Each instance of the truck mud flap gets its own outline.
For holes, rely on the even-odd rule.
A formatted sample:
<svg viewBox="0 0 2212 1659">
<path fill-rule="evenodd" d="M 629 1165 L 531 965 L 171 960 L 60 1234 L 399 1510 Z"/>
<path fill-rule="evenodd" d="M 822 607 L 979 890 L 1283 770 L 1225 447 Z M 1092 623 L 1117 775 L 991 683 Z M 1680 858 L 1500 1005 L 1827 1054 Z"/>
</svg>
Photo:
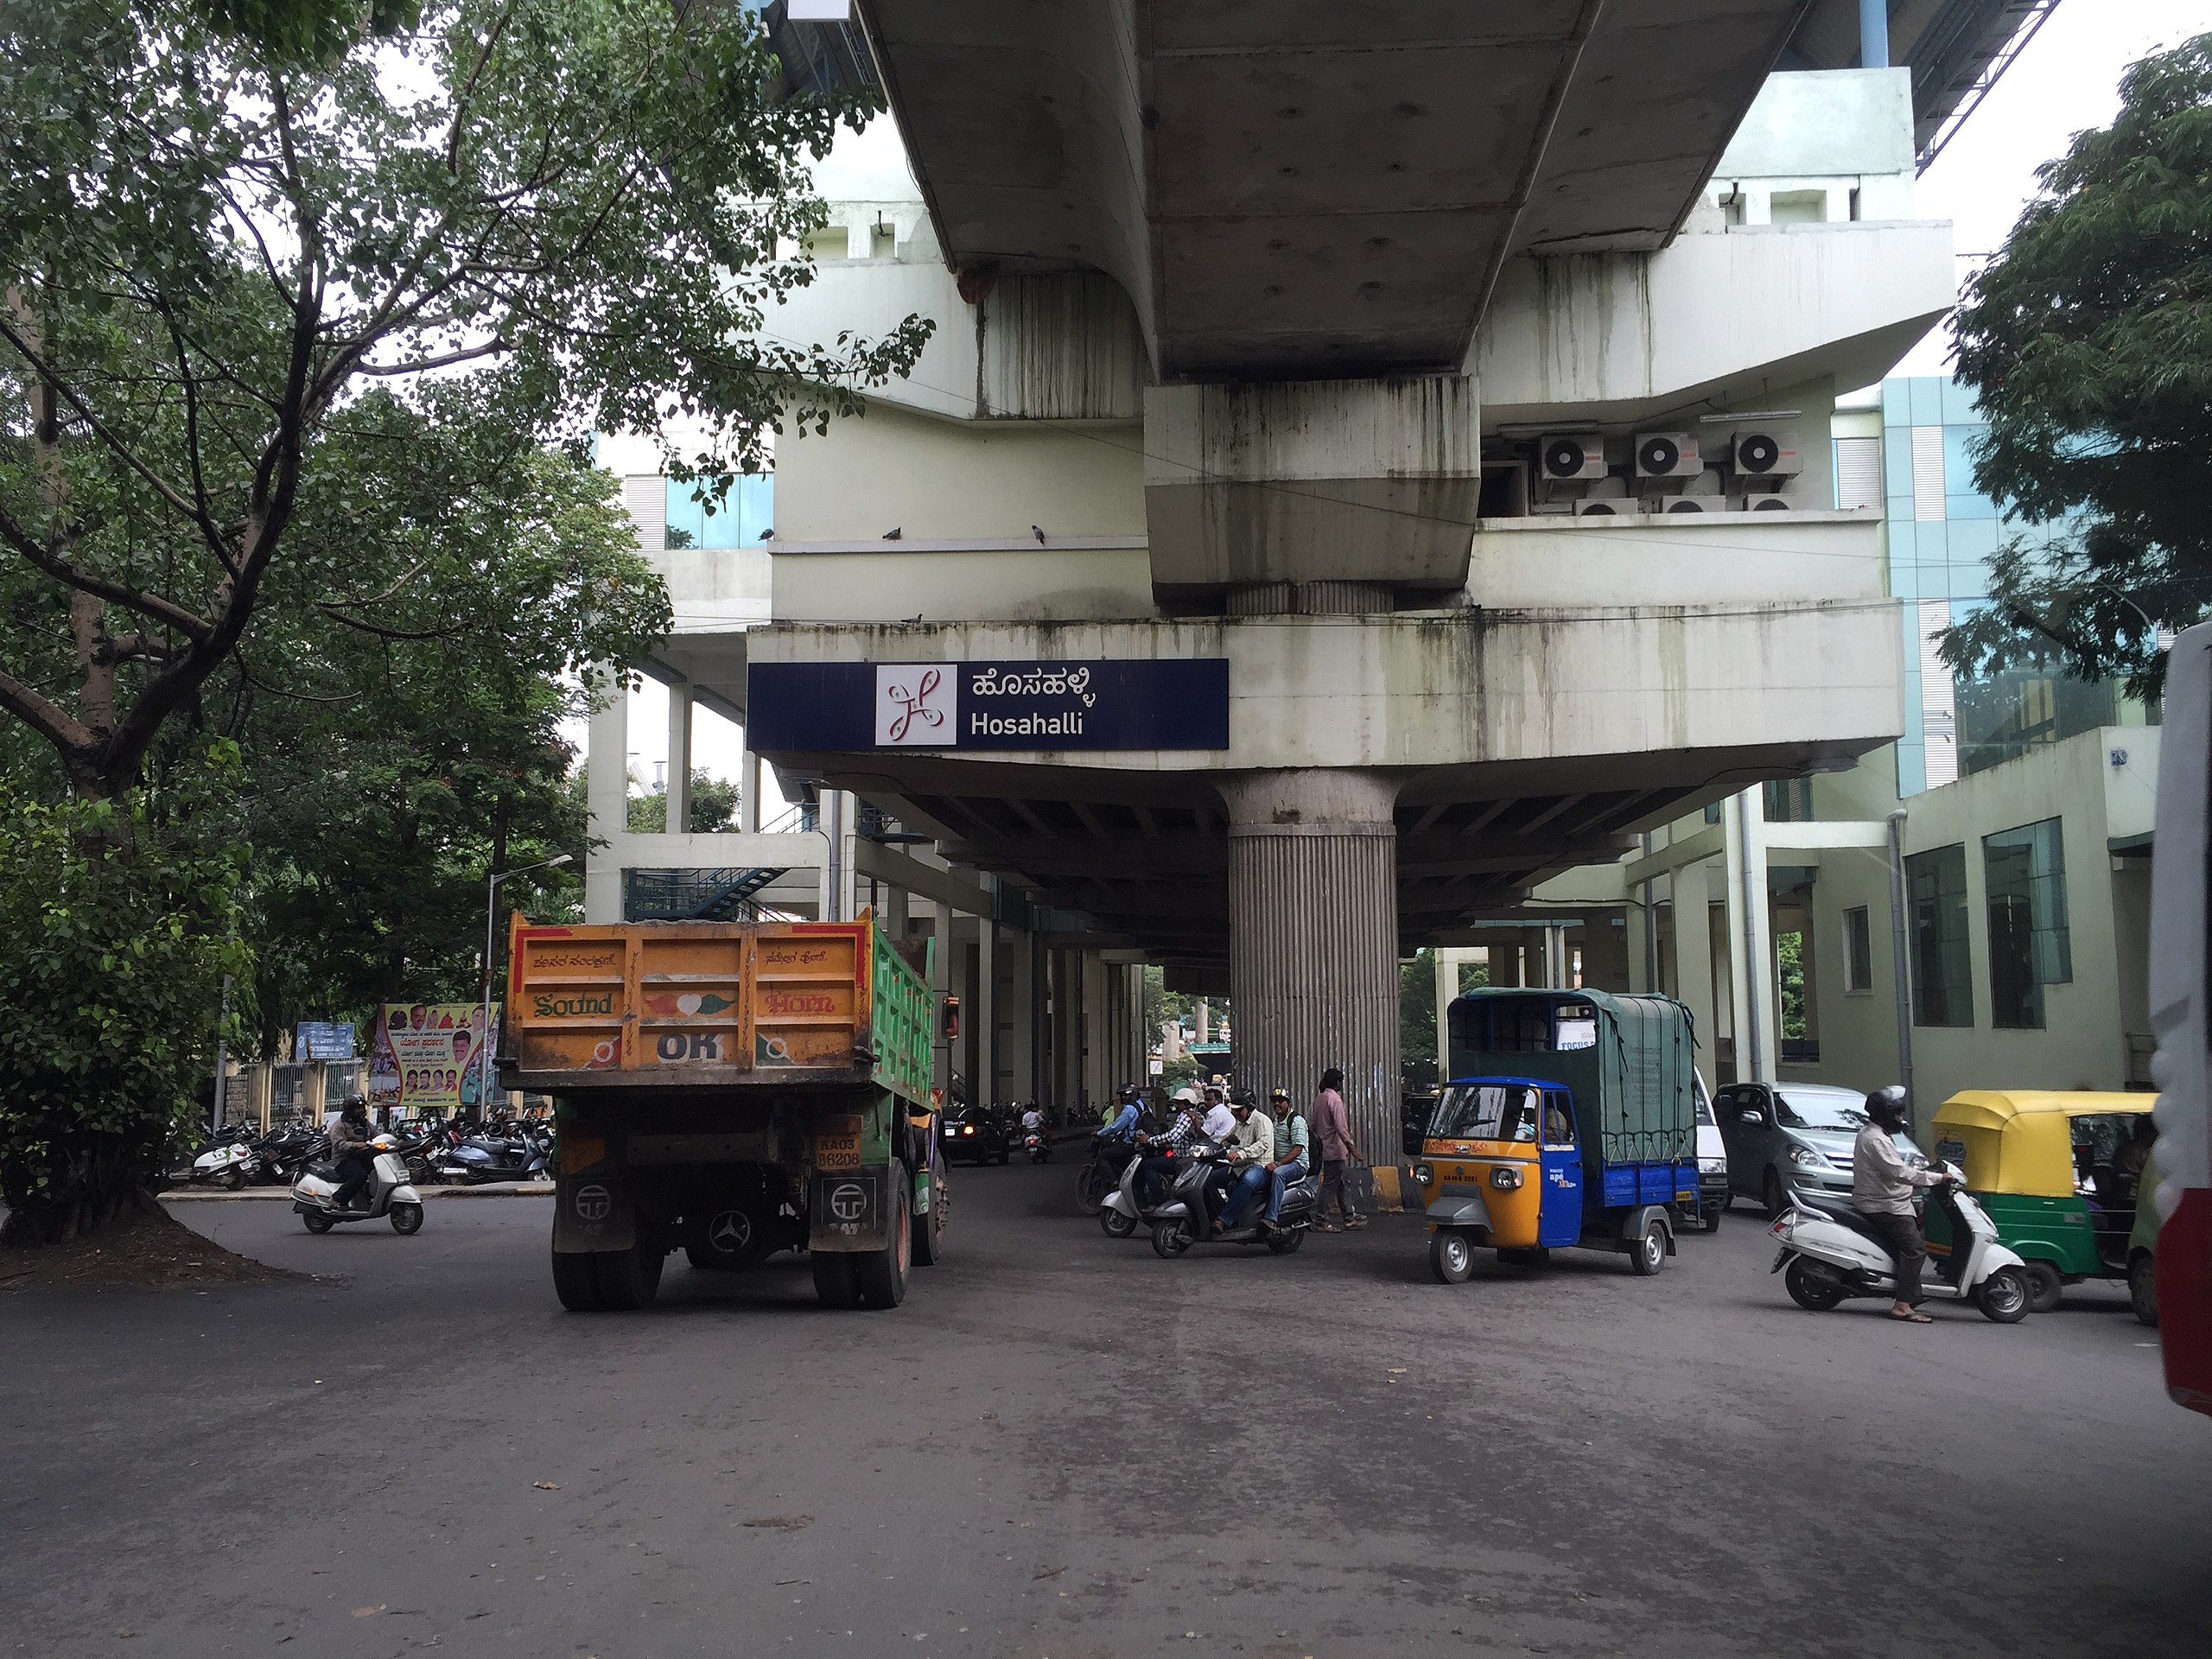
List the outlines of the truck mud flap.
<svg viewBox="0 0 2212 1659">
<path fill-rule="evenodd" d="M 861 1253 L 881 1249 L 885 1244 L 891 1170 L 884 1166 L 855 1170 L 815 1174 L 809 1197 L 809 1244 L 811 1250 L 826 1253 Z"/>
<path fill-rule="evenodd" d="M 560 1173 L 556 1178 L 553 1249 L 565 1253 L 593 1253 L 628 1249 L 637 1243 L 636 1207 L 625 1173 L 602 1166 L 580 1174 Z"/>
</svg>

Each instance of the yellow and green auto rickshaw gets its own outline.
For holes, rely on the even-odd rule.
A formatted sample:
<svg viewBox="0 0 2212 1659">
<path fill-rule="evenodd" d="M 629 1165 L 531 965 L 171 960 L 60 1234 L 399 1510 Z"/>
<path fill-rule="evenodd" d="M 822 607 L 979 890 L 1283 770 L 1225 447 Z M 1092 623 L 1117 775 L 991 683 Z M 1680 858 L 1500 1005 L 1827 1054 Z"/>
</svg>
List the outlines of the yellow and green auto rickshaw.
<svg viewBox="0 0 2212 1659">
<path fill-rule="evenodd" d="M 1998 1229 L 1999 1242 L 2023 1257 L 2029 1278 L 2032 1311 L 2047 1312 L 2058 1306 L 2064 1286 L 2091 1279 L 2127 1280 L 2129 1246 L 2154 1094 L 2015 1090 L 1961 1091 L 1942 1103 L 1932 1122 L 1935 1154 L 1965 1169 L 1966 1185 Z M 1936 1207 L 1930 1206 L 1928 1243 L 1931 1255 L 1942 1256 L 1948 1249 L 1948 1229 Z"/>
</svg>

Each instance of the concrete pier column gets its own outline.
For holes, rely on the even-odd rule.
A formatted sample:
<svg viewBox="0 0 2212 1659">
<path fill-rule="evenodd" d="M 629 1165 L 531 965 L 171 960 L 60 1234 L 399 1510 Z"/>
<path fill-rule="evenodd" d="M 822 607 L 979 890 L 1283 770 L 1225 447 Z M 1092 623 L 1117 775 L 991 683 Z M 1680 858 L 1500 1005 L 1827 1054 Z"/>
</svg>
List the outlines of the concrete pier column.
<svg viewBox="0 0 2212 1659">
<path fill-rule="evenodd" d="M 603 701 L 594 705 L 589 715 L 587 737 L 587 789 L 589 836 L 594 844 L 586 855 L 586 922 L 595 925 L 619 923 L 623 919 L 622 873 L 612 846 L 604 844 L 628 831 L 628 693 L 625 677 L 601 689 Z"/>
<path fill-rule="evenodd" d="M 693 687 L 688 680 L 671 683 L 668 689 L 668 759 L 666 763 L 664 830 L 670 834 L 684 834 L 690 830 L 693 712 Z"/>
<path fill-rule="evenodd" d="M 1313 769 L 1255 773 L 1221 785 L 1230 821 L 1230 947 L 1236 1083 L 1260 1092 L 1279 1084 L 1304 1103 L 1325 1068 L 1341 1067 L 1356 1137 L 1366 1156 L 1393 1165 L 1399 1147 L 1399 988 L 1394 806 L 1398 784 L 1382 773 L 1349 769 Z"/>
</svg>

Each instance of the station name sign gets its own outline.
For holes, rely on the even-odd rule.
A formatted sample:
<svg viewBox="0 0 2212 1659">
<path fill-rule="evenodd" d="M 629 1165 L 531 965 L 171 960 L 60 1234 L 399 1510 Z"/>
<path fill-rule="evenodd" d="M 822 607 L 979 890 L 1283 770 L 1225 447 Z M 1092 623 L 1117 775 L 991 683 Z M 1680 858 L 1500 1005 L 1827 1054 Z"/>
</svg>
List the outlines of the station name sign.
<svg viewBox="0 0 2212 1659">
<path fill-rule="evenodd" d="M 751 746 L 762 750 L 1191 750 L 1229 747 L 1229 664 L 1225 658 L 1145 660 L 754 664 L 749 666 L 747 691 Z"/>
</svg>

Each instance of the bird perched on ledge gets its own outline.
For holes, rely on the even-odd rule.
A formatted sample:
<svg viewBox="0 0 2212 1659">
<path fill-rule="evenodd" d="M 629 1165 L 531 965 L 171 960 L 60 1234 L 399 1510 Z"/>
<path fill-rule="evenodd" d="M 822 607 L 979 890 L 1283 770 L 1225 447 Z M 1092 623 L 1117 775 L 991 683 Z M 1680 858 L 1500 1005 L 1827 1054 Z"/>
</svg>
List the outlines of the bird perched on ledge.
<svg viewBox="0 0 2212 1659">
<path fill-rule="evenodd" d="M 894 527 L 883 534 L 882 539 L 894 541 L 901 539 L 903 533 L 902 527 Z"/>
<path fill-rule="evenodd" d="M 1033 524 L 1031 527 L 1033 535 L 1038 543 L 1041 545 L 1045 544 L 1046 541 L 1046 532 L 1039 526 Z"/>
</svg>

